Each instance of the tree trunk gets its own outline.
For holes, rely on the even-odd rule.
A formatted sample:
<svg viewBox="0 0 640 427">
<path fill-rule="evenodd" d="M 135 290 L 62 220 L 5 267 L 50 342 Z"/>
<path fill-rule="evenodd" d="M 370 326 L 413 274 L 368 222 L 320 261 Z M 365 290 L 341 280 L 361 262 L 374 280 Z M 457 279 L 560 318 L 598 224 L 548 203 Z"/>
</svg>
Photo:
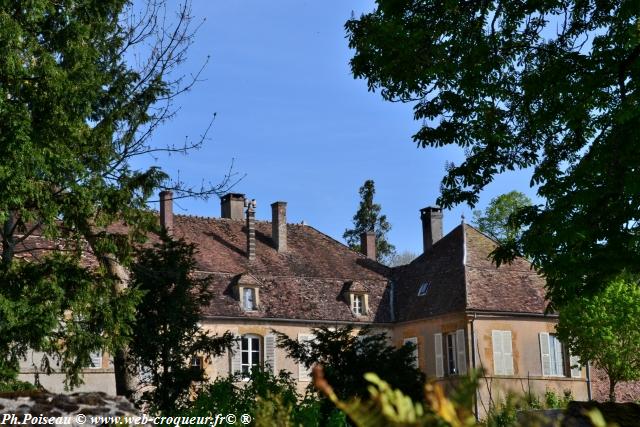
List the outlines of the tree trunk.
<svg viewBox="0 0 640 427">
<path fill-rule="evenodd" d="M 117 395 L 121 395 L 128 398 L 133 395 L 138 384 L 138 378 L 129 369 L 128 347 L 118 350 L 114 356 L 114 365 L 116 389 Z M 116 281 L 116 292 L 122 292 L 128 287 L 129 275 L 126 269 L 124 268 L 113 254 L 98 254 L 95 249 L 96 245 L 95 233 L 91 236 L 84 236 L 91 247 L 93 252 L 97 257 L 100 263 Z"/>
<path fill-rule="evenodd" d="M 616 397 L 615 392 L 616 381 L 610 378 L 609 383 L 609 400 L 610 402 L 614 402 L 616 401 Z"/>
</svg>

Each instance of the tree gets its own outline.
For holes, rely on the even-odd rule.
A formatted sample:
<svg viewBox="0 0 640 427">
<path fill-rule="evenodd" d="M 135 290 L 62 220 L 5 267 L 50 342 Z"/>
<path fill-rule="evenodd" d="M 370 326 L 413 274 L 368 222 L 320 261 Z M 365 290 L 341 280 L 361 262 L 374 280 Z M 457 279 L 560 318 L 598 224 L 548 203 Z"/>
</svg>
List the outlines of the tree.
<svg viewBox="0 0 640 427">
<path fill-rule="evenodd" d="M 388 261 L 395 251 L 394 245 L 390 244 L 387 239 L 387 234 L 391 229 L 391 225 L 388 223 L 386 215 L 381 215 L 381 206 L 373 201 L 375 193 L 375 185 L 373 180 L 367 180 L 359 190 L 361 199 L 358 210 L 353 217 L 353 228 L 344 230 L 343 237 L 350 248 L 357 251 L 361 251 L 361 235 L 363 232 L 374 231 L 376 236 L 376 251 L 378 259 L 382 262 Z"/>
<path fill-rule="evenodd" d="M 394 387 L 416 400 L 421 400 L 423 396 L 424 375 L 415 364 L 414 353 L 415 347 L 410 344 L 397 348 L 391 345 L 385 333 L 372 333 L 370 329 L 364 328 L 356 333 L 351 325 L 331 330 L 325 327 L 314 328 L 312 332 L 315 336 L 314 341 L 301 342 L 290 338 L 285 334 L 277 332 L 277 345 L 286 350 L 289 357 L 309 368 L 316 364 L 322 365 L 327 379 L 334 389 L 339 398 L 366 397 L 368 384 L 364 376 L 374 368 L 376 374 Z M 329 401 L 323 400 L 323 416 L 330 417 L 332 405 Z"/>
<path fill-rule="evenodd" d="M 0 292 L 5 310 L 0 310 L 0 321 L 11 334 L 2 336 L 0 355 L 5 372 L 15 376 L 18 359 L 26 354 L 27 346 L 75 363 L 62 364 L 73 386 L 80 381 L 78 366 L 95 350 L 123 348 L 135 308 L 135 294 L 126 290 L 128 278 L 126 268 L 132 260 L 133 248 L 157 222 L 146 204 L 158 187 L 176 189 L 175 197 L 221 193 L 230 183 L 228 174 L 220 185 L 194 190 L 171 180 L 157 167 L 137 171 L 130 163 L 137 156 L 161 152 L 184 152 L 199 147 L 205 137 L 179 145 L 160 146 L 151 140 L 154 130 L 175 115 L 175 98 L 192 87 L 199 76 L 186 77 L 177 73 L 193 38 L 189 2 L 179 8 L 175 21 L 168 17 L 164 1 L 150 0 L 138 6 L 127 0 L 35 0 L 26 5 L 21 2 L 4 2 L 0 7 L 0 149 L 0 239 L 2 243 L 1 276 L 11 279 L 12 287 L 2 285 Z M 65 342 L 94 323 L 115 326 L 109 331 L 90 334 L 73 346 L 55 346 L 53 336 Z M 118 393 L 127 393 L 123 351 L 115 351 Z M 48 265 L 48 269 L 27 265 L 20 259 L 26 255 Z M 97 282 L 95 295 L 80 291 L 89 278 Z M 10 315 L 11 309 L 32 306 L 25 316 Z M 67 269 L 73 269 L 79 284 L 61 275 Z M 50 244 L 33 247 L 34 236 L 41 236 Z M 57 285 L 49 292 L 43 292 L 44 282 Z M 51 255 L 64 247 L 66 257 Z M 89 267 L 83 253 L 96 263 Z M 115 223 L 125 223 L 127 227 L 110 227 Z M 47 311 L 43 320 L 34 314 Z M 104 286 L 112 286 L 112 292 L 104 292 Z M 38 271 L 46 276 L 33 278 Z"/>
<path fill-rule="evenodd" d="M 584 365 L 589 361 L 593 362 L 607 373 L 609 380 L 609 399 L 615 402 L 615 387 L 620 381 L 640 380 L 640 331 L 637 326 L 640 321 L 640 290 L 638 278 L 625 274 L 612 281 L 600 292 L 594 295 L 578 297 L 559 309 L 558 337 L 568 345 L 571 353 L 579 357 L 580 363 Z"/>
<path fill-rule="evenodd" d="M 521 238 L 522 230 L 512 219 L 521 209 L 532 205 L 531 199 L 521 192 L 516 191 L 512 191 L 501 195 L 492 199 L 487 207 L 484 211 L 476 210 L 473 213 L 473 221 L 480 231 L 487 234 L 500 242 L 510 242 L 519 240 Z"/>
<path fill-rule="evenodd" d="M 409 251 L 404 251 L 400 253 L 394 253 L 390 258 L 388 264 L 390 267 L 394 267 L 408 264 L 414 260 L 418 255 L 413 252 Z"/>
<path fill-rule="evenodd" d="M 356 50 L 350 64 L 355 77 L 367 79 L 370 91 L 380 89 L 384 100 L 414 102 L 414 116 L 423 126 L 412 138 L 421 147 L 461 146 L 465 151 L 465 161 L 448 166 L 438 203 L 447 209 L 463 201 L 474 207 L 481 191 L 500 172 L 522 169 L 532 172 L 531 181 L 546 204 L 523 210 L 515 221 L 528 228 L 520 240 L 496 253 L 498 264 L 525 253 L 544 274 L 554 303 L 560 304 L 583 292 L 594 292 L 626 268 L 639 271 L 640 183 L 637 166 L 640 162 L 639 104 L 640 36 L 637 25 L 640 14 L 635 2 L 616 0 L 610 2 L 544 1 L 427 2 L 379 0 L 375 11 L 347 21 L 346 26 L 350 47 Z"/>
<path fill-rule="evenodd" d="M 194 258 L 196 247 L 181 240 L 174 240 L 164 232 L 160 234 L 160 242 L 139 252 L 132 269 L 131 285 L 144 294 L 136 312 L 137 321 L 134 327 L 130 347 L 130 368 L 135 372 L 142 372 L 147 379 L 141 384 L 142 388 L 153 387 L 142 395 L 142 401 L 149 403 L 156 409 L 167 412 L 174 410 L 188 398 L 193 383 L 205 381 L 203 366 L 191 366 L 192 357 L 208 360 L 231 348 L 234 339 L 233 334 L 228 332 L 221 336 L 214 335 L 202 330 L 200 324 L 202 307 L 208 305 L 212 298 L 210 277 L 197 277 L 194 272 L 196 264 Z"/>
</svg>

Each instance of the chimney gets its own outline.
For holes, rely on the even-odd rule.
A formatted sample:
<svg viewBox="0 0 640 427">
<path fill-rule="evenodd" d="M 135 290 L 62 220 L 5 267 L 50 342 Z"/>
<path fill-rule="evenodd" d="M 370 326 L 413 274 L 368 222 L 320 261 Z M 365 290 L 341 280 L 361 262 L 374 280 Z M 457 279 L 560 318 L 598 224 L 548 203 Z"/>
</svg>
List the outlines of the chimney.
<svg viewBox="0 0 640 427">
<path fill-rule="evenodd" d="M 280 253 L 287 251 L 287 228 L 286 211 L 287 203 L 282 201 L 278 201 L 271 204 L 272 212 L 272 238 L 276 250 Z"/>
<path fill-rule="evenodd" d="M 171 191 L 161 191 L 159 195 L 160 199 L 160 225 L 170 236 L 173 231 L 173 208 L 172 210 L 173 195 Z"/>
<path fill-rule="evenodd" d="M 221 197 L 221 217 L 224 218 L 241 221 L 244 217 L 245 199 L 245 195 L 238 193 L 228 193 Z"/>
<path fill-rule="evenodd" d="M 255 199 L 251 200 L 245 199 L 246 211 L 246 218 L 247 240 L 247 256 L 250 261 L 254 261 L 256 253 L 255 240 L 255 213 L 256 203 Z"/>
<path fill-rule="evenodd" d="M 364 255 L 368 258 L 373 260 L 377 260 L 376 247 L 376 237 L 374 231 L 369 231 L 361 233 L 361 250 Z"/>
<path fill-rule="evenodd" d="M 423 251 L 426 252 L 432 248 L 435 243 L 443 237 L 443 217 L 442 208 L 438 207 L 427 207 L 420 210 L 422 223 L 423 235 Z"/>
</svg>

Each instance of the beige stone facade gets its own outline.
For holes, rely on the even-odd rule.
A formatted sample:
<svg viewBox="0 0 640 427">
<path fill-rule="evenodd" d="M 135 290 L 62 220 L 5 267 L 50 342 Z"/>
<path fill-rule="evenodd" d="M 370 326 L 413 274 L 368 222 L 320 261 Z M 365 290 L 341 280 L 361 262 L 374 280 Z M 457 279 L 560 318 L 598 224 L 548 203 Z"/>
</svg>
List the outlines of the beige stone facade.
<svg viewBox="0 0 640 427">
<path fill-rule="evenodd" d="M 299 340 L 310 339 L 313 327 L 348 325 L 359 327 L 369 325 L 386 332 L 396 347 L 410 341 L 417 344 L 416 356 L 418 365 L 428 377 L 449 386 L 471 370 L 483 368 L 484 376 L 477 394 L 476 413 L 482 417 L 490 404 L 504 398 L 508 392 L 543 394 L 549 389 L 560 395 L 569 392 L 577 400 L 589 399 L 588 368 L 572 369 L 573 360 L 553 334 L 557 318 L 546 314 L 544 281 L 523 258 L 497 268 L 489 257 L 497 243 L 474 228 L 463 223 L 444 236 L 442 229 L 442 211 L 438 208 L 426 208 L 421 211 L 425 251 L 408 265 L 389 269 L 365 254 L 357 253 L 310 226 L 286 223 L 286 202 L 274 203 L 272 221 L 245 222 L 241 215 L 244 196 L 238 193 L 222 199 L 222 218 L 205 218 L 171 215 L 170 194 L 162 197 L 165 207 L 160 224 L 170 224 L 173 235 L 197 245 L 197 274 L 212 278 L 212 303 L 202 310 L 204 328 L 215 333 L 230 331 L 240 337 L 235 355 L 227 354 L 204 364 L 209 379 L 224 376 L 248 366 L 266 365 L 291 372 L 301 392 L 309 383 L 309 371 L 285 356 L 285 351 L 275 347 L 273 329 Z M 113 368 L 106 363 L 100 370 L 87 370 L 85 387 L 112 392 L 114 383 L 106 378 Z M 42 383 L 53 384 L 60 379 L 41 379 Z M 25 366 L 22 379 L 32 375 Z"/>
</svg>

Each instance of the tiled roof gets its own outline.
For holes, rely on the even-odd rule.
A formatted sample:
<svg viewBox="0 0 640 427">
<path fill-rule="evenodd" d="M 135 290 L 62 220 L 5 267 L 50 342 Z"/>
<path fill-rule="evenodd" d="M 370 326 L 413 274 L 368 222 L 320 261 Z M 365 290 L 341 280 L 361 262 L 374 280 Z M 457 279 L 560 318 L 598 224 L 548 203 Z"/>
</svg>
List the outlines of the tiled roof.
<svg viewBox="0 0 640 427">
<path fill-rule="evenodd" d="M 206 316 L 216 317 L 281 318 L 302 320 L 387 322 L 391 320 L 388 290 L 388 268 L 354 251 L 310 226 L 294 224 L 287 224 L 287 251 L 279 254 L 274 247 L 271 236 L 272 222 L 256 221 L 256 259 L 250 262 L 246 255 L 246 233 L 245 222 L 228 219 L 185 216 L 177 215 L 174 219 L 174 235 L 197 245 L 198 251 L 196 255 L 197 268 L 201 274 L 212 274 L 214 298 L 204 312 Z M 247 273 L 260 282 L 259 291 L 260 308 L 257 312 L 244 312 L 232 288 L 243 275 Z M 353 281 L 359 282 L 369 293 L 369 314 L 357 317 L 353 314 L 343 291 Z"/>
<path fill-rule="evenodd" d="M 396 313 L 399 321 L 413 320 L 445 313 L 464 310 L 527 313 L 543 314 L 546 307 L 544 284 L 544 279 L 536 273 L 525 259 L 520 258 L 509 264 L 504 264 L 497 268 L 490 258 L 490 254 L 496 246 L 496 242 L 469 225 L 461 224 L 436 243 L 430 251 L 417 258 L 411 263 L 394 271 L 397 305 Z M 418 296 L 419 288 L 426 283 L 427 290 L 425 296 Z"/>
</svg>

